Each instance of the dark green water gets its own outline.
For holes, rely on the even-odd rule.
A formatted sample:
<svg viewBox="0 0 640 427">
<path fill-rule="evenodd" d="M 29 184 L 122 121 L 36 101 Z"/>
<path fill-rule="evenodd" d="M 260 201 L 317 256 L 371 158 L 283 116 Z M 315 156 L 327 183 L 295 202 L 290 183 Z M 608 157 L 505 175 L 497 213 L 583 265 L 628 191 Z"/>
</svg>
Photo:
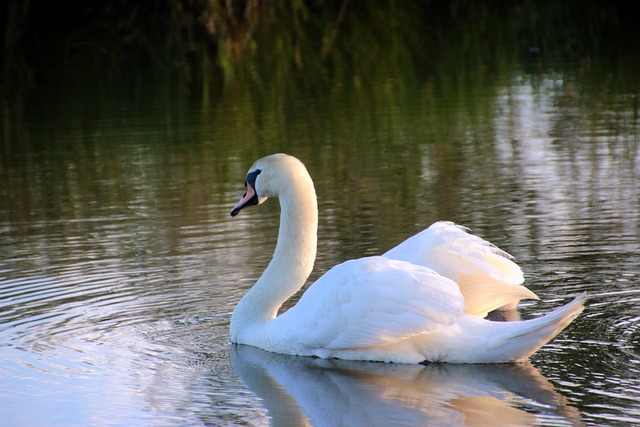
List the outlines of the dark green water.
<svg viewBox="0 0 640 427">
<path fill-rule="evenodd" d="M 0 179 L 0 411 L 5 426 L 140 425 L 456 425 L 496 425 L 496 419 L 516 425 L 627 425 L 640 423 L 640 129 L 637 82 L 622 79 L 607 65 L 589 68 L 572 63 L 532 69 L 514 64 L 501 73 L 458 85 L 435 80 L 378 79 L 375 84 L 304 96 L 280 97 L 276 89 L 258 93 L 231 84 L 218 99 L 176 96 L 176 88 L 163 86 L 109 91 L 86 85 L 64 85 L 48 91 L 4 99 Z M 524 270 L 528 286 L 542 298 L 540 302 L 523 304 L 522 317 L 539 315 L 586 290 L 591 296 L 587 309 L 575 323 L 520 367 L 407 367 L 360 363 L 345 364 L 276 356 L 229 346 L 228 325 L 232 308 L 269 262 L 278 227 L 278 203 L 271 202 L 230 219 L 228 212 L 242 194 L 245 171 L 259 156 L 282 151 L 295 155 L 305 162 L 316 184 L 321 214 L 315 277 L 342 260 L 381 253 L 437 220 L 455 220 L 514 255 Z"/>
</svg>

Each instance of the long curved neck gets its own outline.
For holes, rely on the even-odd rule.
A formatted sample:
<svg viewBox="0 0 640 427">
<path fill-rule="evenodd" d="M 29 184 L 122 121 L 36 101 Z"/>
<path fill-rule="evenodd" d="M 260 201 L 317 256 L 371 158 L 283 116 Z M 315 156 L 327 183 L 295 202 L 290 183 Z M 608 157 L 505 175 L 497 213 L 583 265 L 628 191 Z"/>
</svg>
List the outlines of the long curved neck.
<svg viewBox="0 0 640 427">
<path fill-rule="evenodd" d="M 281 215 L 278 239 L 272 260 L 256 283 L 240 301 L 234 310 L 231 321 L 231 337 L 234 342 L 238 342 L 240 333 L 247 328 L 265 323 L 275 318 L 280 307 L 286 301 L 302 287 L 312 270 L 316 254 L 318 217 L 316 196 L 311 178 L 293 184 L 280 194 Z"/>
</svg>

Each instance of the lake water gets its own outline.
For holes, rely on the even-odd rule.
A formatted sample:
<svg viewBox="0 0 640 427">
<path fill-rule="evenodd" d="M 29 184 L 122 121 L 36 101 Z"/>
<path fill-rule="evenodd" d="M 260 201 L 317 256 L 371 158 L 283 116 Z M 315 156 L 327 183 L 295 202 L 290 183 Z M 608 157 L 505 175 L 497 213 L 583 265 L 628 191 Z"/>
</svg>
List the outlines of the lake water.
<svg viewBox="0 0 640 427">
<path fill-rule="evenodd" d="M 103 91 L 97 99 L 82 89 L 61 88 L 4 104 L 4 142 L 0 160 L 0 410 L 3 426 L 332 425 L 533 425 L 640 425 L 640 126 L 637 85 L 623 85 L 608 73 L 586 73 L 578 67 L 566 66 L 533 71 L 516 67 L 471 89 L 447 90 L 429 80 L 412 86 L 392 79 L 372 87 L 295 99 L 268 98 L 260 103 L 235 86 L 214 101 L 174 100 L 170 93 Z M 313 278 L 345 259 L 381 253 L 437 220 L 455 220 L 514 255 L 525 272 L 527 284 L 542 300 L 522 304 L 521 317 L 538 316 L 585 291 L 592 295 L 584 314 L 523 365 L 473 366 L 408 366 L 293 358 L 230 345 L 228 329 L 231 310 L 270 261 L 278 226 L 278 206 L 274 200 L 230 219 L 228 212 L 242 194 L 245 173 L 256 158 L 280 150 L 297 156 L 305 162 L 316 184 L 320 209 L 319 250 Z"/>
</svg>

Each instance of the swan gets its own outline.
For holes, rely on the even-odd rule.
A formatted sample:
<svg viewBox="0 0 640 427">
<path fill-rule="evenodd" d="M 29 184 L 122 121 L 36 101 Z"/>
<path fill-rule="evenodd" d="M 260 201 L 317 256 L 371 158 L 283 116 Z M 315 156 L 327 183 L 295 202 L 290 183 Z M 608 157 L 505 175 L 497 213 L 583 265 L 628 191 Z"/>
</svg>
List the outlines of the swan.
<svg viewBox="0 0 640 427">
<path fill-rule="evenodd" d="M 483 318 L 488 312 L 500 308 L 512 308 L 522 299 L 538 299 L 535 294 L 522 285 L 523 273 L 506 252 L 450 222 L 438 222 L 382 255 L 346 261 L 333 267 L 310 286 L 293 307 L 278 316 L 278 308 L 302 287 L 312 270 L 316 255 L 318 216 L 316 195 L 312 179 L 303 163 L 295 157 L 281 153 L 267 156 L 256 161 L 246 175 L 245 192 L 229 214 L 234 217 L 245 207 L 262 204 L 268 198 L 279 198 L 281 209 L 279 232 L 273 257 L 261 276 L 234 308 L 230 323 L 231 342 L 257 347 L 270 352 L 302 356 L 402 363 L 448 362 L 453 363 L 506 363 L 523 361 L 560 332 L 583 311 L 586 294 L 543 316 L 525 321 L 495 322 Z"/>
</svg>

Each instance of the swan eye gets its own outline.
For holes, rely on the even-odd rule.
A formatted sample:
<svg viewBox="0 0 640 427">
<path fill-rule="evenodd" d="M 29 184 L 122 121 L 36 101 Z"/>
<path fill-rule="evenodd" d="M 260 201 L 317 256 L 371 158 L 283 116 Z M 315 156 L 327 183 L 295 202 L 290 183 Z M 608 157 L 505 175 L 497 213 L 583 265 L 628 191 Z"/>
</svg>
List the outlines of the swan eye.
<svg viewBox="0 0 640 427">
<path fill-rule="evenodd" d="M 249 185 L 255 190 L 256 186 L 256 179 L 258 175 L 262 172 L 260 169 L 255 169 L 257 170 L 248 173 L 246 179 L 245 184 L 245 188 L 248 184 Z"/>
</svg>

